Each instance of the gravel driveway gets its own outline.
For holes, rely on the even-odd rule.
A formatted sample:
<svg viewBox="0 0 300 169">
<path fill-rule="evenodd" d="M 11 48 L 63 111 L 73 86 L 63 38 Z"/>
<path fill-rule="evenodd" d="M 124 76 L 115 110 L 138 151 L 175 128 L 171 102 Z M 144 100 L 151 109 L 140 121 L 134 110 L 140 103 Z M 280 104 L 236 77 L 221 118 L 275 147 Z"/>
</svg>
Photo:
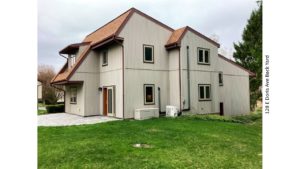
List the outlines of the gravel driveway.
<svg viewBox="0 0 300 169">
<path fill-rule="evenodd" d="M 101 123 L 111 121 L 120 120 L 112 117 L 102 116 L 101 116 L 81 117 L 81 116 L 64 113 L 54 113 L 52 114 L 42 115 L 38 115 L 38 126 L 66 126 L 73 125 L 90 124 Z"/>
</svg>

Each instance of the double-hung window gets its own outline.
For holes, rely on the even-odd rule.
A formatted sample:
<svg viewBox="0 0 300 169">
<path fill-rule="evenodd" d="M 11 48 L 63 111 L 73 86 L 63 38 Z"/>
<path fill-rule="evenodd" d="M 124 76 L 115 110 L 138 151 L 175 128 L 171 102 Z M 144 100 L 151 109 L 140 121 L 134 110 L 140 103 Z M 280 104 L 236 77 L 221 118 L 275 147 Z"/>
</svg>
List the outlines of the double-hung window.
<svg viewBox="0 0 300 169">
<path fill-rule="evenodd" d="M 71 94 L 70 99 L 70 103 L 72 104 L 76 104 L 77 102 L 77 88 L 75 87 L 71 87 L 70 89 L 71 93 L 70 91 Z"/>
<path fill-rule="evenodd" d="M 210 101 L 211 99 L 211 85 L 209 84 L 199 84 L 198 87 L 198 91 L 199 95 L 198 97 L 199 101 Z"/>
<path fill-rule="evenodd" d="M 147 105 L 151 105 L 155 104 L 154 94 L 155 92 L 155 85 L 153 84 L 144 84 L 144 104 Z"/>
<path fill-rule="evenodd" d="M 200 64 L 204 64 L 209 65 L 210 63 L 210 51 L 209 49 L 201 48 L 197 48 L 198 57 L 197 58 L 197 63 Z"/>
<path fill-rule="evenodd" d="M 150 45 L 143 45 L 143 59 L 144 63 L 154 63 L 154 46 Z"/>
</svg>

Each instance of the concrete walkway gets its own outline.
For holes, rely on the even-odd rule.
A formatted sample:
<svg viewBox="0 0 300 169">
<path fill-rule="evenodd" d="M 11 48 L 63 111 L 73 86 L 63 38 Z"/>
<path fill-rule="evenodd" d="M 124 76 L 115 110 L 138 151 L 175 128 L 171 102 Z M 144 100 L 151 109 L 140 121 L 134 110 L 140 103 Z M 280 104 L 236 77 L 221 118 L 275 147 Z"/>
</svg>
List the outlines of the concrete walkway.
<svg viewBox="0 0 300 169">
<path fill-rule="evenodd" d="M 64 113 L 52 113 L 54 114 L 38 115 L 38 126 L 68 126 L 73 125 L 90 124 L 101 123 L 111 121 L 120 120 L 112 117 L 102 116 L 101 116 L 81 117 L 81 116 Z"/>
</svg>

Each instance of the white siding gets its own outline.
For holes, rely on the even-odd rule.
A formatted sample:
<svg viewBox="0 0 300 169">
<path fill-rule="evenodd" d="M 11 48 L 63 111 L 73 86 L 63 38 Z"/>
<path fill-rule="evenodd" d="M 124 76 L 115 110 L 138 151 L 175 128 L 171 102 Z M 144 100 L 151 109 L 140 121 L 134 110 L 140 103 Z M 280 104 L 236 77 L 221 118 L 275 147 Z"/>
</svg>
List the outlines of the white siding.
<svg viewBox="0 0 300 169">
<path fill-rule="evenodd" d="M 223 86 L 220 86 L 220 102 L 223 102 L 224 106 L 224 114 L 226 115 L 230 115 L 245 114 L 250 112 L 250 103 L 249 82 L 249 77 L 248 72 L 247 72 L 228 62 L 223 59 L 219 58 L 219 68 L 223 73 Z"/>
<path fill-rule="evenodd" d="M 161 91 L 161 105 L 162 111 L 165 111 L 165 107 L 168 102 L 169 90 L 168 66 L 169 62 L 168 57 L 168 53 L 164 46 L 166 43 L 172 32 L 166 29 L 154 22 L 136 13 L 134 13 L 127 23 L 119 35 L 125 39 L 123 43 L 124 44 L 125 64 L 125 118 L 134 118 L 134 110 L 140 108 L 158 108 L 158 103 L 157 88 L 160 87 Z M 143 88 L 143 84 L 155 84 L 155 105 L 144 105 Z M 143 44 L 150 45 L 154 45 L 154 64 L 143 63 Z"/>
<path fill-rule="evenodd" d="M 179 94 L 180 89 L 179 80 L 179 51 L 178 49 L 174 49 L 174 50 L 169 51 L 169 89 L 169 101 L 168 105 L 176 106 L 176 107 L 179 111 L 180 107 L 180 103 Z"/>
<path fill-rule="evenodd" d="M 65 112 L 67 113 L 74 114 L 82 116 L 86 115 L 84 113 L 84 85 L 69 85 L 64 89 L 66 90 L 65 103 Z M 76 87 L 77 89 L 77 102 L 76 104 L 72 103 L 71 105 L 70 100 L 70 93 L 71 95 L 70 88 L 72 87 Z"/>
<path fill-rule="evenodd" d="M 181 76 L 182 91 L 181 89 L 182 97 L 182 107 L 183 105 L 183 101 L 187 102 L 186 103 L 183 108 L 186 109 L 188 108 L 188 104 L 187 71 L 187 46 L 189 46 L 189 52 L 190 86 L 190 111 L 194 113 L 198 113 L 202 114 L 219 112 L 218 103 L 219 97 L 217 83 L 217 66 L 218 48 L 214 45 L 206 40 L 189 31 L 187 31 L 181 42 Z M 211 101 L 198 101 L 198 84 L 211 84 Z M 206 48 L 210 50 L 210 65 L 199 65 L 197 62 L 197 47 Z"/>
<path fill-rule="evenodd" d="M 73 75 L 70 80 L 73 81 L 84 81 L 83 88 L 83 90 L 84 94 L 80 95 L 79 94 L 77 99 L 82 99 L 83 108 L 81 111 L 84 113 L 81 115 L 85 116 L 98 115 L 100 114 L 99 109 L 99 90 L 98 92 L 99 84 L 99 67 L 98 63 L 99 57 L 97 53 L 92 51 L 88 55 Z M 83 97 L 84 98 L 79 98 L 79 97 Z"/>
<path fill-rule="evenodd" d="M 108 61 L 107 59 L 108 65 L 104 66 L 102 66 L 103 60 L 103 51 L 99 51 L 99 61 L 96 63 L 100 65 L 99 72 L 100 70 L 100 78 L 98 82 L 99 83 L 101 87 L 112 86 L 116 87 L 115 88 L 115 102 L 116 100 L 115 107 L 115 116 L 119 118 L 123 118 L 123 101 L 122 70 L 122 47 L 119 45 L 113 45 L 115 46 L 110 46 L 107 51 Z M 101 92 L 100 97 L 99 105 L 100 109 L 100 114 L 103 114 L 103 92 Z"/>
</svg>

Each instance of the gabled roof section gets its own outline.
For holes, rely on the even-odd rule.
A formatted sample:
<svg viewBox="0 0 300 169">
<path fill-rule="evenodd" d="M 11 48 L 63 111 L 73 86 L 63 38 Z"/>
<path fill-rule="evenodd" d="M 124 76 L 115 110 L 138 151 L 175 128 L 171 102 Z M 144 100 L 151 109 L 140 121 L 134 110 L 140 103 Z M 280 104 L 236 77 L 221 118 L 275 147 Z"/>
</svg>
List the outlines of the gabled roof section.
<svg viewBox="0 0 300 169">
<path fill-rule="evenodd" d="M 192 32 L 198 36 L 206 40 L 214 45 L 219 48 L 220 46 L 220 44 L 216 42 L 204 35 L 188 26 L 181 28 L 174 31 L 170 37 L 166 45 L 164 46 L 168 49 L 169 49 L 180 46 L 181 41 L 187 31 L 191 31 Z"/>
<path fill-rule="evenodd" d="M 63 49 L 58 53 L 63 54 L 68 54 L 76 52 L 81 45 L 88 45 L 86 48 L 80 55 L 76 61 L 75 65 L 69 69 L 67 63 L 66 63 L 58 74 L 52 79 L 51 83 L 54 84 L 64 83 L 69 82 L 69 81 L 71 77 L 86 57 L 88 54 L 90 50 L 95 49 L 101 46 L 106 45 L 113 42 L 114 41 L 121 41 L 124 39 L 120 37 L 118 37 L 123 28 L 133 14 L 133 13 L 137 13 L 144 17 L 165 28 L 173 32 L 174 30 L 168 26 L 162 23 L 140 11 L 134 8 L 131 8 L 125 12 L 103 26 L 86 36 L 82 43 L 78 43 L 69 45 Z"/>
<path fill-rule="evenodd" d="M 160 22 L 146 14 L 134 8 L 130 8 L 130 9 L 119 16 L 93 32 L 86 36 L 83 42 L 91 42 L 91 45 L 94 45 L 101 42 L 102 41 L 110 38 L 111 37 L 117 37 L 130 18 L 133 14 L 133 13 L 137 13 L 146 18 L 167 29 L 171 31 L 175 31 L 173 29 L 166 25 Z"/>
<path fill-rule="evenodd" d="M 55 77 L 51 80 L 51 84 L 54 84 L 64 82 L 66 81 L 67 82 L 75 72 L 76 70 L 84 60 L 89 52 L 91 48 L 91 45 L 89 45 L 83 50 L 85 51 L 82 51 L 78 57 L 78 58 L 75 63 L 72 67 L 68 69 L 68 60 L 63 67 Z"/>
<path fill-rule="evenodd" d="M 173 32 L 168 41 L 167 40 L 167 45 L 172 44 L 179 42 L 182 38 L 182 35 L 183 37 L 185 30 L 186 32 L 187 27 L 183 27 L 183 28 L 178 29 L 174 31 Z"/>
<path fill-rule="evenodd" d="M 86 36 L 83 42 L 88 42 L 90 41 L 92 45 L 93 45 L 106 39 L 113 36 L 117 36 L 120 31 L 118 30 L 122 29 L 122 28 L 136 9 L 132 8 L 130 9 L 119 16 L 93 32 Z"/>
<path fill-rule="evenodd" d="M 256 76 L 256 74 L 249 70 L 245 68 L 233 61 L 220 54 L 218 54 L 219 58 L 220 58 L 236 66 L 245 71 L 249 73 L 249 76 L 254 77 Z"/>
<path fill-rule="evenodd" d="M 59 50 L 59 54 L 73 54 L 77 52 L 80 46 L 82 46 L 90 44 L 90 42 L 84 42 L 80 43 L 77 43 L 71 44 L 67 46 L 63 49 L 60 51 Z"/>
</svg>

